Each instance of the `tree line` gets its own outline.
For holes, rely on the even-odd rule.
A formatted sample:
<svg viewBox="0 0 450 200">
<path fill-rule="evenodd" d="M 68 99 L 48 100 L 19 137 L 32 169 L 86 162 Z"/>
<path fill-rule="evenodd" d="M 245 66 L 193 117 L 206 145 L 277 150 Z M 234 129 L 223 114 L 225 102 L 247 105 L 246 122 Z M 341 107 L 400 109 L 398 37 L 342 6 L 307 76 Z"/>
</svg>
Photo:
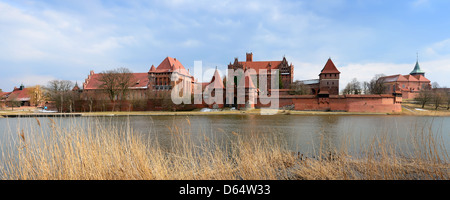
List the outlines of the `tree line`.
<svg viewBox="0 0 450 200">
<path fill-rule="evenodd" d="M 133 72 L 127 68 L 120 67 L 112 70 L 102 71 L 98 77 L 98 81 L 101 83 L 100 87 L 101 91 L 100 92 L 106 95 L 113 105 L 112 110 L 115 110 L 117 100 L 126 101 L 129 91 L 129 87 L 133 85 L 136 82 L 133 78 Z M 72 81 L 64 80 L 52 80 L 44 87 L 46 96 L 48 100 L 53 102 L 56 108 L 60 112 L 66 111 L 70 112 L 74 111 L 75 107 L 75 103 L 81 99 L 81 93 L 77 90 L 72 89 L 76 86 Z M 98 94 L 91 94 L 91 96 L 86 94 L 89 105 L 91 111 L 92 109 L 92 104 L 94 100 L 93 96 Z"/>
<path fill-rule="evenodd" d="M 359 82 L 356 78 L 352 79 L 352 81 L 348 83 L 344 89 L 342 91 L 343 94 L 384 94 L 387 88 L 386 87 L 383 83 L 383 82 L 380 78 L 386 76 L 383 74 L 377 74 L 369 81 Z"/>
<path fill-rule="evenodd" d="M 418 95 L 414 100 L 417 104 L 421 105 L 421 108 L 425 108 L 426 105 L 431 105 L 433 109 L 438 110 L 439 107 L 444 106 L 445 106 L 447 110 L 450 110 L 450 89 L 449 89 L 445 87 L 440 87 L 438 83 L 434 81 L 431 88 L 421 90 Z"/>
</svg>

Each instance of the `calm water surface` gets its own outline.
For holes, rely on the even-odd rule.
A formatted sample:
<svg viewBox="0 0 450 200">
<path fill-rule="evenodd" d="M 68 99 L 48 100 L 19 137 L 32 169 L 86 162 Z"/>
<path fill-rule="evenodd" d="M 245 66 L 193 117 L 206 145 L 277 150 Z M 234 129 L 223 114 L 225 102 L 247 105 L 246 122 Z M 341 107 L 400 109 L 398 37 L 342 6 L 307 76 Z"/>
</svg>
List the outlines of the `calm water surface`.
<svg viewBox="0 0 450 200">
<path fill-rule="evenodd" d="M 140 134 L 148 138 L 156 138 L 162 146 L 169 146 L 171 134 L 181 133 L 190 135 L 199 138 L 205 137 L 218 139 L 222 141 L 232 140 L 237 134 L 251 139 L 250 136 L 275 136 L 286 143 L 292 151 L 301 152 L 305 154 L 314 154 L 321 148 L 331 149 L 346 146 L 349 151 L 358 151 L 361 146 L 369 144 L 374 141 L 374 135 L 378 138 L 385 138 L 389 141 L 399 143 L 399 146 L 408 145 L 412 136 L 416 133 L 430 133 L 438 139 L 446 148 L 450 148 L 450 117 L 403 116 L 355 115 L 326 115 L 314 116 L 292 115 L 206 115 L 202 116 L 142 116 L 93 118 L 87 117 L 63 118 L 52 118 L 56 124 L 62 127 L 79 126 L 85 126 L 89 124 L 101 124 L 106 126 L 111 124 L 128 125 L 134 130 L 134 134 Z M 2 118 L 0 122 L 0 144 L 5 145 L 18 138 L 17 133 L 22 130 L 41 130 L 35 118 Z M 38 118 L 44 130 L 49 128 L 50 118 Z"/>
</svg>

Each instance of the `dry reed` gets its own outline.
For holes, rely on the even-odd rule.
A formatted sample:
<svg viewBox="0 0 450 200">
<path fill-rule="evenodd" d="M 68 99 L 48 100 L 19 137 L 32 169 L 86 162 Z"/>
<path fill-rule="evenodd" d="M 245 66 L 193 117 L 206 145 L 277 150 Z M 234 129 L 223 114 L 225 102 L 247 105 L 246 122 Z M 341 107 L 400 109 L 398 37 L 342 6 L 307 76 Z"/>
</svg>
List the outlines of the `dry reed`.
<svg viewBox="0 0 450 200">
<path fill-rule="evenodd" d="M 418 131 L 412 136 L 411 149 L 399 149 L 396 144 L 392 144 L 387 137 L 375 137 L 369 145 L 362 149 L 358 156 L 352 156 L 345 151 L 321 152 L 315 157 L 305 157 L 288 149 L 285 141 L 281 141 L 275 134 L 263 136 L 253 133 L 248 136 L 236 132 L 226 133 L 223 129 L 214 134 L 226 134 L 226 144 L 212 135 L 196 137 L 178 127 L 171 127 L 170 147 L 160 145 L 157 138 L 145 138 L 140 134 L 135 134 L 128 124 L 123 125 L 77 124 L 66 126 L 58 125 L 52 118 L 48 124 L 49 129 L 42 129 L 46 125 L 37 119 L 39 127 L 28 131 L 18 129 L 19 140 L 12 140 L 10 148 L 2 148 L 3 158 L 0 170 L 1 179 L 24 180 L 115 180 L 120 179 L 143 180 L 157 180 L 200 179 L 204 180 L 225 179 L 229 180 L 270 179 L 330 180 L 375 179 L 392 180 L 449 179 L 449 165 L 447 152 L 437 136 Z"/>
</svg>

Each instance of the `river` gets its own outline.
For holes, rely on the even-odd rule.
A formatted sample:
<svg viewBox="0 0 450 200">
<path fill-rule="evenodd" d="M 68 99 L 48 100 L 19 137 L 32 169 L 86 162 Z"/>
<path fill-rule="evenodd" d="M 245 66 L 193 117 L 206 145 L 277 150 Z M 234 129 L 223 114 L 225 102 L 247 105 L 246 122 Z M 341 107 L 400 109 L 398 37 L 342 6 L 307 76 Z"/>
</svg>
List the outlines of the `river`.
<svg viewBox="0 0 450 200">
<path fill-rule="evenodd" d="M 362 146 L 366 146 L 374 142 L 374 138 L 384 138 L 390 142 L 398 144 L 398 147 L 406 147 L 411 143 L 411 139 L 415 134 L 431 135 L 447 149 L 450 147 L 450 117 L 407 116 L 395 115 L 313 115 L 309 116 L 303 115 L 199 115 L 197 116 L 158 116 L 88 117 L 71 117 L 37 118 L 42 127 L 38 126 L 36 118 L 0 118 L 0 133 L 1 145 L 11 144 L 11 140 L 19 140 L 18 133 L 29 130 L 48 130 L 51 120 L 61 127 L 80 126 L 85 126 L 98 123 L 104 125 L 118 124 L 132 128 L 134 134 L 139 134 L 147 138 L 156 138 L 162 146 L 168 146 L 172 134 L 188 134 L 198 138 L 204 137 L 213 138 L 223 141 L 231 140 L 234 135 L 240 135 L 251 140 L 250 136 L 275 136 L 285 143 L 290 150 L 309 155 L 316 154 L 319 149 L 326 150 L 346 148 L 349 152 L 361 150 Z"/>
</svg>

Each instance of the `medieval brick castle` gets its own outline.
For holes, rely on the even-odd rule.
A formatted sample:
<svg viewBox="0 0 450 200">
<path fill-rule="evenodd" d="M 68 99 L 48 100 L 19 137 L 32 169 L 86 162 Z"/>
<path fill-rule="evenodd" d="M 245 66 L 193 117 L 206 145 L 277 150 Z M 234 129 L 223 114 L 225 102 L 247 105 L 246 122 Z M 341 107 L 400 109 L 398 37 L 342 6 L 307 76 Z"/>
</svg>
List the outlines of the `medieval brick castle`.
<svg viewBox="0 0 450 200">
<path fill-rule="evenodd" d="M 422 88 L 429 83 L 417 63 L 411 75 L 396 75 L 383 78 L 388 89 L 385 94 L 371 95 L 339 95 L 339 81 L 341 74 L 331 59 L 328 59 L 323 68 L 318 74 L 318 79 L 300 81 L 307 88 L 308 94 L 298 95 L 290 93 L 293 82 L 294 65 L 288 63 L 285 57 L 276 61 L 253 61 L 253 53 L 247 53 L 245 62 L 236 58 L 228 66 L 228 70 L 242 70 L 245 74 L 244 78 L 230 77 L 222 78 L 217 69 L 209 82 L 198 82 L 182 64 L 177 58 L 167 57 L 156 67 L 152 65 L 147 73 L 132 73 L 132 82 L 128 88 L 129 92 L 126 98 L 118 96 L 115 100 L 127 105 L 115 108 L 122 110 L 178 110 L 208 107 L 213 108 L 234 107 L 238 109 L 264 108 L 269 106 L 265 100 L 272 98 L 269 94 L 276 92 L 279 103 L 278 108 L 286 108 L 298 110 L 338 111 L 351 112 L 401 112 L 402 95 L 409 98 Z M 102 91 L 102 85 L 99 78 L 103 74 L 91 72 L 83 84 L 83 88 L 73 88 L 81 94 L 80 103 L 76 110 L 83 111 L 111 110 L 110 101 Z M 170 105 L 170 96 L 177 85 L 182 85 L 183 90 L 192 95 L 191 100 L 200 96 L 200 100 L 192 100 L 190 104 Z M 257 77 L 262 69 L 267 70 L 267 92 L 261 91 L 258 86 L 259 82 Z M 278 89 L 271 89 L 271 76 L 279 76 Z M 202 94 L 195 96 L 195 90 L 201 90 Z M 226 87 L 234 80 L 229 79 L 235 79 L 232 87 Z M 172 80 L 174 75 L 182 79 Z M 237 101 L 242 95 L 243 101 Z M 245 92 L 239 93 L 240 88 Z M 271 73 L 276 70 L 278 74 Z M 242 84 L 237 84 L 242 80 Z"/>
</svg>

